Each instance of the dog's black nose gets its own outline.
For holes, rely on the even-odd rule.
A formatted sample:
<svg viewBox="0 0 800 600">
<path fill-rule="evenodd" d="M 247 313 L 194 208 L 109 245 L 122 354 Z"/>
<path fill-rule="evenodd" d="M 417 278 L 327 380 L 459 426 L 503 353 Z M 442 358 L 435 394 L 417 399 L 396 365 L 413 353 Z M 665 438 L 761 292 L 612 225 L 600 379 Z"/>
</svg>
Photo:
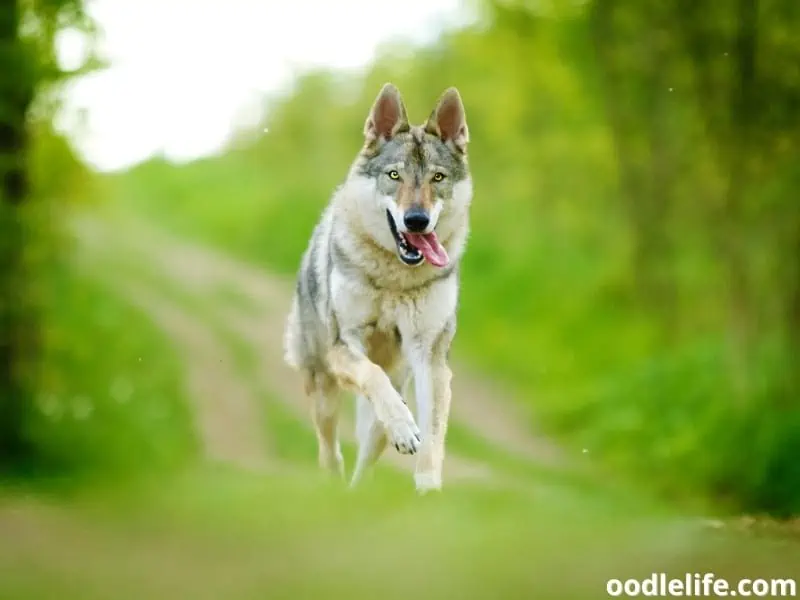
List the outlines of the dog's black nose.
<svg viewBox="0 0 800 600">
<path fill-rule="evenodd" d="M 428 215 L 424 210 L 417 208 L 412 208 L 405 213 L 404 218 L 404 224 L 408 231 L 416 233 L 423 232 L 428 226 L 430 222 L 430 219 Z"/>
</svg>

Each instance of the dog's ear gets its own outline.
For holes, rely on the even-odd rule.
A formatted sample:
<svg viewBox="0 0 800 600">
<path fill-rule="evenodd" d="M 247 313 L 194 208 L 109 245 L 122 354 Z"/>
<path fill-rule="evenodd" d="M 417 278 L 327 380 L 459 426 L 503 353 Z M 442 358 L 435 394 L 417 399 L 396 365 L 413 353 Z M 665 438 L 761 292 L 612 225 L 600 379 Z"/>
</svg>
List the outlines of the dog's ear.
<svg viewBox="0 0 800 600">
<path fill-rule="evenodd" d="M 438 137 L 446 143 L 451 143 L 453 148 L 461 153 L 465 153 L 467 144 L 469 140 L 469 135 L 463 103 L 456 87 L 450 87 L 443 93 L 425 125 L 425 131 Z"/>
<path fill-rule="evenodd" d="M 364 133 L 367 143 L 372 143 L 382 138 L 385 141 L 389 140 L 399 133 L 406 132 L 410 129 L 406 110 L 399 91 L 392 83 L 385 83 L 373 104 L 364 127 Z"/>
</svg>

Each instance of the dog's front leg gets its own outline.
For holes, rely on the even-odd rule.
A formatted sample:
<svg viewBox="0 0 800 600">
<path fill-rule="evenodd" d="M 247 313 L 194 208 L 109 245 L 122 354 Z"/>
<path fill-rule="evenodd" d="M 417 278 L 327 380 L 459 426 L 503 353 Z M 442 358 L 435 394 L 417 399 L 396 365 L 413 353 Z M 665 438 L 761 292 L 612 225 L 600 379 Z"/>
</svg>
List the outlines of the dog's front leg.
<svg viewBox="0 0 800 600">
<path fill-rule="evenodd" d="M 442 475 L 445 452 L 445 441 L 451 401 L 451 392 L 450 383 L 452 375 L 450 370 L 444 360 L 431 365 L 431 374 L 430 378 L 432 393 L 430 397 L 431 401 L 429 406 L 425 406 L 425 402 L 418 402 L 420 423 L 426 423 L 422 430 L 423 442 L 418 456 L 415 473 L 415 482 L 417 490 L 422 493 L 442 488 Z M 424 420 L 421 415 L 425 409 L 429 415 Z"/>
<path fill-rule="evenodd" d="M 389 440 L 401 454 L 416 454 L 420 445 L 420 432 L 411 412 L 405 404 L 386 373 L 377 365 L 370 361 L 358 344 L 354 342 L 338 341 L 327 355 L 329 369 L 338 381 L 340 386 L 351 390 L 365 397 L 373 405 L 376 417 L 386 428 Z"/>
<path fill-rule="evenodd" d="M 445 441 L 451 401 L 451 382 L 452 374 L 447 363 L 447 357 L 452 334 L 449 327 L 429 349 L 423 347 L 412 350 L 410 356 L 415 383 L 415 392 L 418 422 L 422 433 L 422 446 L 418 455 L 415 473 L 415 482 L 417 490 L 421 493 L 442 489 L 442 475 L 445 452 Z"/>
</svg>

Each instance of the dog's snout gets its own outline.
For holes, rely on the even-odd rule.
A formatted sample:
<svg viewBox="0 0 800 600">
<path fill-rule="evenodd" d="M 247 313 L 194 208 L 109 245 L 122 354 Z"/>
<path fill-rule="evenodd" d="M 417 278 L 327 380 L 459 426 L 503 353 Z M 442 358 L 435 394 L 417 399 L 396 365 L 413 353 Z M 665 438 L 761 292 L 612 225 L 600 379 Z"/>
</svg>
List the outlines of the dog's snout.
<svg viewBox="0 0 800 600">
<path fill-rule="evenodd" d="M 419 233 L 425 231 L 431 221 L 426 211 L 420 208 L 411 208 L 404 214 L 404 222 L 406 229 L 410 232 Z"/>
</svg>

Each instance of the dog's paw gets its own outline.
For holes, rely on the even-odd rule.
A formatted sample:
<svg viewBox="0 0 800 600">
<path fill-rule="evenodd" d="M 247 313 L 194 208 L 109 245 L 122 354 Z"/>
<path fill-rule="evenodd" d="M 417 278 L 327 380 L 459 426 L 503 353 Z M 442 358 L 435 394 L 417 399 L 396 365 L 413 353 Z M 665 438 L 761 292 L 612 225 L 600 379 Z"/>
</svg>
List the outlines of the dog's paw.
<svg viewBox="0 0 800 600">
<path fill-rule="evenodd" d="M 344 459 L 341 451 L 337 448 L 335 452 L 322 447 L 319 451 L 318 461 L 323 470 L 343 478 L 345 475 L 345 470 Z"/>
<path fill-rule="evenodd" d="M 418 451 L 421 444 L 421 435 L 411 412 L 406 405 L 401 404 L 396 411 L 391 417 L 386 425 L 389 441 L 400 454 L 414 454 Z"/>
</svg>

